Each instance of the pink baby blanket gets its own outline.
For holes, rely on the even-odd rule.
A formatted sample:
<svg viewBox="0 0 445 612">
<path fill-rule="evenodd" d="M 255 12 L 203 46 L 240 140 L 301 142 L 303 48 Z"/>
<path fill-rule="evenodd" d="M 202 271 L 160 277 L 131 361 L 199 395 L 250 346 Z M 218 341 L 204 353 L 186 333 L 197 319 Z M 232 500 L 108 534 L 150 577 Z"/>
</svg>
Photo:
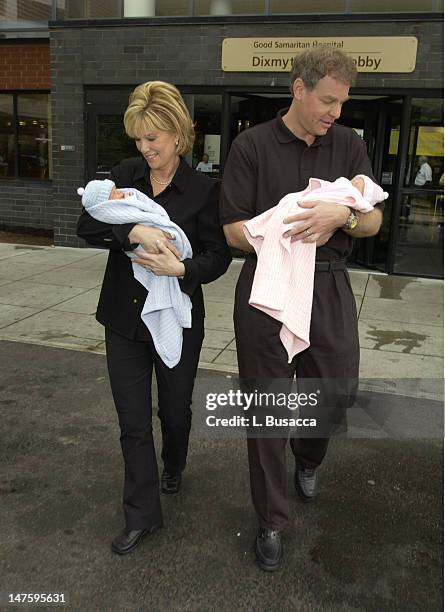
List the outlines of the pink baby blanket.
<svg viewBox="0 0 445 612">
<path fill-rule="evenodd" d="M 321 200 L 349 206 L 362 212 L 370 212 L 375 204 L 387 198 L 388 194 L 366 176 L 360 175 L 365 183 L 364 196 L 347 179 L 342 177 L 333 182 L 312 178 L 304 191 L 286 194 L 276 206 L 243 224 L 243 228 L 247 239 L 254 248 L 258 259 L 249 304 L 271 316 L 282 323 L 280 338 L 287 352 L 289 364 L 295 355 L 304 350 L 310 345 L 309 336 L 312 306 L 316 247 L 315 243 L 304 243 L 282 236 L 292 225 L 283 223 L 284 218 L 307 210 L 299 207 L 298 202 Z"/>
</svg>

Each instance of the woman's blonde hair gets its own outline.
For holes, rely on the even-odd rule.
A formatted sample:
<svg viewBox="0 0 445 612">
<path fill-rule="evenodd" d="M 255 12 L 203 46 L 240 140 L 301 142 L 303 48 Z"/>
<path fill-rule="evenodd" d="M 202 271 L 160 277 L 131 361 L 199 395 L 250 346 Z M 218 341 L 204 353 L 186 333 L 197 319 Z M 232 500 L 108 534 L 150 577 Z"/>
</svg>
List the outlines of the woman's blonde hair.
<svg viewBox="0 0 445 612">
<path fill-rule="evenodd" d="M 137 138 L 151 130 L 165 130 L 175 132 L 178 141 L 177 150 L 178 155 L 184 155 L 192 149 L 195 137 L 194 125 L 180 92 L 174 85 L 161 81 L 151 81 L 137 86 L 129 98 L 129 104 L 124 116 L 124 124 L 127 135 L 131 138 Z"/>
</svg>

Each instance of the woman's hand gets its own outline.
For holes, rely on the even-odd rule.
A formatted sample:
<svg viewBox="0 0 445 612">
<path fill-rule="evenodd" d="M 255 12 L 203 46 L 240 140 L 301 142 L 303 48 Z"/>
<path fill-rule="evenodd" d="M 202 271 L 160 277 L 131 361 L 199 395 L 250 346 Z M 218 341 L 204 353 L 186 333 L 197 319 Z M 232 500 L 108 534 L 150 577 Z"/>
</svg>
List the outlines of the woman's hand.
<svg viewBox="0 0 445 612">
<path fill-rule="evenodd" d="M 284 235 L 284 237 L 291 237 L 292 240 L 300 240 L 304 243 L 316 243 L 317 246 L 321 246 L 326 243 L 336 230 L 345 224 L 350 213 L 348 207 L 329 202 L 321 201 L 310 201 L 298 203 L 300 207 L 306 210 L 288 217 L 284 219 L 284 223 L 294 224 Z"/>
<path fill-rule="evenodd" d="M 177 259 L 176 255 L 165 244 L 160 241 L 157 241 L 156 246 L 158 250 L 157 254 L 150 254 L 145 252 L 139 251 L 136 252 L 137 256 L 133 261 L 151 271 L 158 276 L 166 275 L 167 276 L 183 277 L 185 274 L 185 267 L 183 263 Z"/>
<path fill-rule="evenodd" d="M 178 260 L 180 256 L 178 251 L 171 241 L 174 240 L 174 236 L 154 227 L 149 227 L 142 225 L 135 225 L 129 234 L 128 237 L 131 243 L 139 243 L 146 253 L 151 254 L 158 254 L 161 252 L 159 245 L 163 246 L 171 252 Z"/>
</svg>

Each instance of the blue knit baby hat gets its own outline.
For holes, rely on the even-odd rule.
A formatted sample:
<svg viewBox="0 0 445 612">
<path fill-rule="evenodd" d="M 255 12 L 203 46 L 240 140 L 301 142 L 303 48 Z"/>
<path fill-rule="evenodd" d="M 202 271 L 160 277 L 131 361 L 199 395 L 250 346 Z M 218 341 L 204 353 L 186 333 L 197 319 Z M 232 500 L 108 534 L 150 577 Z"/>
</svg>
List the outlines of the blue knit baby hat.
<svg viewBox="0 0 445 612">
<path fill-rule="evenodd" d="M 85 208 L 93 206 L 101 202 L 108 200 L 111 191 L 115 184 L 114 182 L 108 179 L 102 180 L 93 180 L 88 183 L 85 188 L 78 188 L 77 193 L 82 196 L 82 204 Z"/>
</svg>

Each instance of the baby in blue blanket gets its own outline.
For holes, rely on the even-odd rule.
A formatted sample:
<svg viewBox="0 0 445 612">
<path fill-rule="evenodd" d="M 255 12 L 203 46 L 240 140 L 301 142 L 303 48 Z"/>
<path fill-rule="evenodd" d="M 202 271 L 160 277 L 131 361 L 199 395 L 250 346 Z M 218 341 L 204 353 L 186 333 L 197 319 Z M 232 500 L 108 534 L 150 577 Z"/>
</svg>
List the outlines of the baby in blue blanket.
<svg viewBox="0 0 445 612">
<path fill-rule="evenodd" d="M 164 275 L 157 276 L 150 270 L 143 267 L 133 260 L 138 258 L 137 253 L 142 246 L 126 253 L 132 261 L 134 277 L 147 289 L 147 297 L 140 316 L 151 333 L 157 352 L 169 368 L 173 367 L 179 362 L 182 348 L 182 328 L 191 328 L 191 302 L 189 296 L 181 291 L 177 277 Z M 161 230 L 168 239 L 173 240 L 180 259 L 192 258 L 193 254 L 189 240 L 181 228 L 171 221 L 165 209 L 143 193 L 133 188 L 116 188 L 113 181 L 106 179 L 90 181 L 85 188 L 78 188 L 77 193 L 82 196 L 82 204 L 87 212 L 98 221 L 112 225 L 132 223 L 141 224 Z"/>
<path fill-rule="evenodd" d="M 78 195 L 82 196 L 82 204 L 86 210 L 106 200 L 119 200 L 134 196 L 139 200 L 154 204 L 158 206 L 154 201 L 144 194 L 136 189 L 124 188 L 118 189 L 114 182 L 108 179 L 104 179 L 102 180 L 93 180 L 88 182 L 85 188 L 78 188 L 77 191 Z"/>
</svg>

